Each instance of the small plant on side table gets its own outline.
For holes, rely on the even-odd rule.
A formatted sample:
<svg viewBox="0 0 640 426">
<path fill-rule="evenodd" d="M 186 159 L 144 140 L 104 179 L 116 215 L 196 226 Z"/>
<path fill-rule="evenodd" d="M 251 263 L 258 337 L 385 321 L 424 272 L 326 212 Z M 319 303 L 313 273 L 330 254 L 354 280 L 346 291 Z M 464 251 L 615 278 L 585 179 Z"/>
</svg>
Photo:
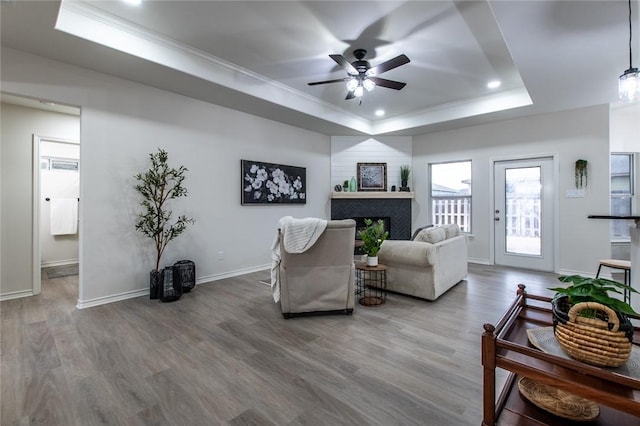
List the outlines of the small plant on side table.
<svg viewBox="0 0 640 426">
<path fill-rule="evenodd" d="M 364 219 L 365 229 L 358 232 L 358 235 L 362 242 L 361 251 L 367 255 L 367 264 L 371 266 L 377 265 L 377 256 L 383 241 L 387 239 L 388 235 L 388 231 L 385 231 L 384 226 L 384 221 L 380 218 L 375 224 L 372 220 L 367 218 L 368 219 Z"/>
</svg>

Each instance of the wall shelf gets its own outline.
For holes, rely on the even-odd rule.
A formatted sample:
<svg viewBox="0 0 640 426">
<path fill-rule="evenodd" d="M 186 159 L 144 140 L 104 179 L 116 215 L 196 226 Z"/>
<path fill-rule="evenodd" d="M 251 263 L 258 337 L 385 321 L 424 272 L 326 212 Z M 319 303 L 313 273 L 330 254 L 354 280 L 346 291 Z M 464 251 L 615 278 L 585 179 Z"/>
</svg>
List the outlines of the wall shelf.
<svg viewBox="0 0 640 426">
<path fill-rule="evenodd" d="M 371 191 L 349 192 L 335 192 L 335 191 L 331 193 L 330 199 L 335 199 L 411 199 L 415 198 L 415 192 L 393 192 Z"/>
</svg>

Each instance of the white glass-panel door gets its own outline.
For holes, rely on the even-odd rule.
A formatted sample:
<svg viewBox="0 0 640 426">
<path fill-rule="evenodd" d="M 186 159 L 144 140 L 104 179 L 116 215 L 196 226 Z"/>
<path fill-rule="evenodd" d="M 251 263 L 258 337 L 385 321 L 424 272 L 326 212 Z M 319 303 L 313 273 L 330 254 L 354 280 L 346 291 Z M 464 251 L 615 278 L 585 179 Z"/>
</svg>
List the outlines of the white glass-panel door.
<svg viewBox="0 0 640 426">
<path fill-rule="evenodd" d="M 530 160 L 497 162 L 494 164 L 495 200 L 494 210 L 495 264 L 548 271 L 554 270 L 553 224 L 553 194 L 552 171 L 553 160 L 548 158 Z"/>
</svg>

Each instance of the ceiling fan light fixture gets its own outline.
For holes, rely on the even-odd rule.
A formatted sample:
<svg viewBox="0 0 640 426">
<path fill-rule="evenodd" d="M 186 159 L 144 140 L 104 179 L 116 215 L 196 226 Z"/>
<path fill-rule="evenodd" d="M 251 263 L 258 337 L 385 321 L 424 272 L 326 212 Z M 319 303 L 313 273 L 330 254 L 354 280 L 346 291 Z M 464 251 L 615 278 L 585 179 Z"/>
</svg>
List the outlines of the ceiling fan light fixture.
<svg viewBox="0 0 640 426">
<path fill-rule="evenodd" d="M 632 23 L 631 4 L 631 0 L 628 1 L 629 19 L 629 68 L 623 72 L 618 81 L 619 97 L 620 101 L 627 101 L 631 102 L 640 98 L 640 74 L 637 68 L 633 67 L 632 62 Z"/>
<path fill-rule="evenodd" d="M 355 90 L 358 86 L 358 80 L 354 78 L 351 79 L 346 82 L 346 87 L 349 92 L 351 92 Z"/>
<path fill-rule="evenodd" d="M 364 93 L 364 89 L 362 85 L 358 85 L 354 90 L 353 92 L 354 92 L 355 97 L 362 97 Z"/>
<path fill-rule="evenodd" d="M 368 92 L 372 91 L 375 87 L 375 83 L 372 81 L 368 79 L 365 79 L 363 82 L 363 86 Z"/>
</svg>

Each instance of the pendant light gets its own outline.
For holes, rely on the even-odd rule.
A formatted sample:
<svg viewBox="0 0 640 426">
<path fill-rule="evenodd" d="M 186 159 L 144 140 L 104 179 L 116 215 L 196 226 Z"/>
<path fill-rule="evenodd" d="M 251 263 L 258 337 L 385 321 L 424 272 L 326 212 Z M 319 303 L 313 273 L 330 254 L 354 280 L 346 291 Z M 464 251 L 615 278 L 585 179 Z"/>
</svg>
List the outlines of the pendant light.
<svg viewBox="0 0 640 426">
<path fill-rule="evenodd" d="M 619 99 L 623 101 L 629 101 L 640 100 L 640 71 L 632 65 L 632 25 L 631 4 L 631 0 L 628 0 L 629 14 L 629 67 L 619 78 Z"/>
</svg>

